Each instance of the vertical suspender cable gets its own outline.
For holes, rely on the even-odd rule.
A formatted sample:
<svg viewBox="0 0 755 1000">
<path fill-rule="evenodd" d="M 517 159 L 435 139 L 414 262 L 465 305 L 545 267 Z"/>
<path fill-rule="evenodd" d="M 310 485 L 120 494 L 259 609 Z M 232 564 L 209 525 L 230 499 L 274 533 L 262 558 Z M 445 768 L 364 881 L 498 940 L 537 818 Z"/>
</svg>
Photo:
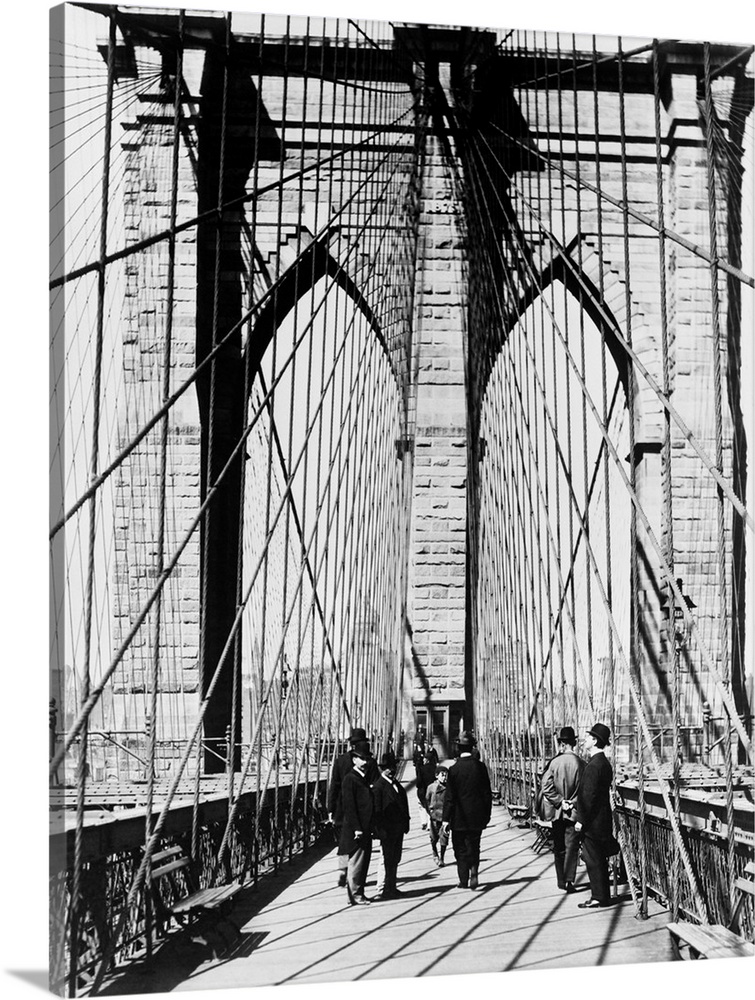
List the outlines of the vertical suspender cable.
<svg viewBox="0 0 755 1000">
<path fill-rule="evenodd" d="M 576 37 L 573 33 L 572 38 L 574 119 L 577 237 L 577 266 L 581 275 L 583 271 L 583 246 L 584 242 L 580 153 L 580 123 L 577 84 L 577 60 Z M 588 539 L 591 535 L 590 492 L 588 462 L 589 455 L 588 440 L 587 404 L 584 394 L 580 394 L 581 404 L 583 453 L 584 529 Z M 592 573 L 587 559 L 585 559 L 585 581 L 587 661 L 589 666 L 589 697 L 592 701 L 592 681 L 594 669 L 594 655 L 592 609 Z M 578 301 L 579 309 L 580 370 L 583 381 L 587 379 L 584 310 L 584 289 L 580 283 Z M 580 733 L 579 699 L 577 699 L 575 719 L 575 730 Z M 573 550 L 573 558 L 576 562 L 577 553 Z M 576 564 L 573 568 L 573 576 L 576 576 Z"/>
<path fill-rule="evenodd" d="M 571 382 L 567 356 L 564 361 L 565 429 L 567 465 L 566 476 L 571 482 L 573 469 L 572 443 Z M 558 111 L 559 160 L 563 166 L 565 157 L 564 146 L 563 95 L 562 82 L 563 64 L 560 43 L 560 35 L 556 37 L 556 46 L 558 69 L 557 77 Z M 572 718 L 578 719 L 579 686 L 577 668 L 577 634 L 573 635 L 571 652 L 573 696 Z M 563 293 L 565 353 L 568 357 L 571 353 L 569 332 L 570 328 L 568 293 L 565 285 L 562 285 Z M 565 179 L 562 174 L 561 185 L 561 221 L 562 243 L 566 243 L 567 238 L 566 189 Z M 574 541 L 574 515 L 570 512 L 568 519 L 568 549 L 570 561 L 575 558 Z M 575 575 L 573 571 L 567 575 L 566 585 L 570 590 L 572 607 L 575 608 Z M 556 426 L 558 431 L 558 409 L 559 391 L 556 383 Z M 559 545 L 559 555 L 562 559 L 562 551 Z M 561 511 L 558 507 L 559 522 Z"/>
<path fill-rule="evenodd" d="M 721 331 L 721 313 L 718 266 L 718 199 L 715 159 L 715 120 L 712 90 L 710 43 L 706 41 L 703 46 L 704 66 L 704 105 L 710 244 L 710 258 L 711 311 L 715 414 L 715 466 L 722 476 L 724 469 L 723 446 L 723 399 L 721 355 L 724 348 Z M 727 536 L 725 520 L 726 502 L 722 489 L 717 485 L 717 499 L 719 606 L 720 645 L 723 683 L 731 694 L 731 674 L 729 628 L 729 604 L 727 578 Z M 729 889 L 729 906 L 733 906 L 735 871 L 735 839 L 733 793 L 731 723 L 729 716 L 725 713 L 725 730 L 723 746 L 726 776 L 727 846 Z"/>
<path fill-rule="evenodd" d="M 182 98 L 184 14 L 183 9 L 179 13 L 179 40 L 176 53 L 175 82 L 172 133 L 169 225 L 171 233 L 168 243 L 167 284 L 165 327 L 162 367 L 162 404 L 166 405 L 170 397 L 175 293 L 176 226 L 178 194 L 179 134 Z M 149 730 L 147 801 L 145 813 L 145 846 L 151 837 L 153 826 L 152 814 L 154 798 L 155 766 L 158 724 L 163 594 L 162 589 L 155 601 L 153 644 L 150 685 Z M 157 555 L 156 577 L 160 578 L 163 574 L 165 559 L 166 503 L 167 495 L 167 460 L 170 417 L 167 411 L 160 423 L 160 455 L 158 493 L 158 527 L 156 543 Z M 151 952 L 151 911 L 149 893 L 145 897 L 145 908 L 147 923 L 147 950 Z M 149 864 L 145 884 L 149 886 L 150 868 Z"/>
<path fill-rule="evenodd" d="M 108 211 L 109 207 L 116 26 L 116 11 L 111 9 L 109 27 L 104 142 L 102 166 L 100 230 L 100 262 L 97 278 L 97 303 L 95 365 L 93 376 L 92 450 L 90 462 L 90 479 L 94 480 L 98 474 L 102 379 L 102 364 L 104 329 L 104 303 L 106 287 L 106 270 Z M 83 913 L 84 901 L 81 884 L 82 879 L 84 815 L 88 761 L 88 742 L 89 722 L 87 717 L 81 729 L 79 755 L 76 772 L 76 814 L 74 864 L 71 893 L 71 954 L 69 988 L 71 996 L 77 992 L 77 967 L 79 955 L 79 930 Z M 98 496 L 95 492 L 88 503 L 88 557 L 84 617 L 84 660 L 80 705 L 84 705 L 89 697 L 91 672 L 92 646 L 91 638 L 94 596 L 95 554 L 97 535 L 97 508 Z"/>
</svg>

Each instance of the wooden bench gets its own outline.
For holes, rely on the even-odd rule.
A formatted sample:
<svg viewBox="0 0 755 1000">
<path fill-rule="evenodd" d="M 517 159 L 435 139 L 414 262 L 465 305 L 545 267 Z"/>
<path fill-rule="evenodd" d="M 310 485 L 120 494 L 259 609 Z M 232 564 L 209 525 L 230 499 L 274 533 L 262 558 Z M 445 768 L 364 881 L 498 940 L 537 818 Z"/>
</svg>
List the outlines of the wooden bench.
<svg viewBox="0 0 755 1000">
<path fill-rule="evenodd" d="M 732 957 L 747 957 L 755 955 L 755 945 L 734 930 L 739 926 L 739 917 L 747 896 L 755 896 L 755 863 L 749 862 L 745 869 L 745 877 L 738 877 L 735 882 L 735 887 L 740 894 L 733 911 L 730 925 L 700 925 L 683 922 L 667 923 L 675 959 L 684 959 L 683 949 L 688 949 L 690 959 L 708 959 Z"/>
<path fill-rule="evenodd" d="M 536 854 L 540 854 L 551 847 L 553 837 L 552 822 L 538 819 L 533 819 L 532 824 L 536 834 L 536 838 L 532 848 Z"/>
<path fill-rule="evenodd" d="M 214 957 L 231 942 L 226 941 L 220 929 L 224 924 L 230 926 L 236 939 L 241 936 L 240 927 L 227 915 L 234 897 L 242 888 L 238 882 L 197 890 L 192 876 L 190 860 L 181 847 L 175 846 L 156 853 L 151 858 L 152 897 L 157 910 L 168 922 L 172 916 L 183 927 L 191 929 L 191 940 L 209 947 Z M 160 884 L 166 882 L 172 888 L 173 903 L 165 903 Z"/>
<path fill-rule="evenodd" d="M 506 802 L 505 804 L 512 821 L 528 825 L 531 813 L 531 806 L 528 804 L 523 805 L 515 803 Z"/>
</svg>

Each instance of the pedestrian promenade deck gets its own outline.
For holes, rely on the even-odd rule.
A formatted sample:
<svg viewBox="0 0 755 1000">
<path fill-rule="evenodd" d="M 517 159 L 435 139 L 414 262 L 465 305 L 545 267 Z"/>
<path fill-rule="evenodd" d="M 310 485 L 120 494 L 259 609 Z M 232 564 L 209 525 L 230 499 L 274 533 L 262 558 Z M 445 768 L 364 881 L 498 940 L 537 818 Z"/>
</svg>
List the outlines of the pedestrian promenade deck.
<svg viewBox="0 0 755 1000">
<path fill-rule="evenodd" d="M 556 888 L 551 853 L 534 854 L 534 832 L 512 824 L 503 807 L 494 806 L 492 822 L 483 835 L 479 888 L 475 891 L 456 888 L 456 872 L 450 847 L 446 867 L 439 869 L 433 865 L 427 833 L 420 829 L 414 802 L 411 831 L 407 837 L 398 881 L 404 897 L 363 907 L 348 906 L 345 890 L 336 887 L 335 847 L 317 847 L 238 896 L 233 915 L 242 928 L 242 941 L 220 959 L 197 963 L 197 949 L 174 944 L 158 952 L 150 966 L 135 970 L 102 992 L 114 994 L 297 984 L 517 970 L 600 966 L 668 961 L 672 956 L 665 926 L 669 913 L 651 902 L 650 918 L 638 920 L 628 892 L 615 907 L 603 910 L 578 910 L 577 903 L 588 897 L 585 868 L 578 868 L 578 894 L 567 895 Z M 374 854 L 366 894 L 374 893 L 378 862 Z"/>
</svg>

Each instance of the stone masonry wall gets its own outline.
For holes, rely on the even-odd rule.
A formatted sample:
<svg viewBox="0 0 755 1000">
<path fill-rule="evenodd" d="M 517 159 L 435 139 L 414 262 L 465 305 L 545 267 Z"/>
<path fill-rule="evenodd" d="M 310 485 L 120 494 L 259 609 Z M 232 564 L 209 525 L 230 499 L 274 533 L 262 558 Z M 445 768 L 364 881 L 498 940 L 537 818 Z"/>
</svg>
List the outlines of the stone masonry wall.
<svg viewBox="0 0 755 1000">
<path fill-rule="evenodd" d="M 416 423 L 408 614 L 412 637 L 411 693 L 415 705 L 458 702 L 464 699 L 466 581 L 466 483 L 467 441 L 464 360 L 464 318 L 465 298 L 462 274 L 462 240 L 455 214 L 456 209 L 450 168 L 436 139 L 427 140 L 416 312 Z M 404 728 L 413 729 L 413 720 L 404 719 Z"/>
</svg>

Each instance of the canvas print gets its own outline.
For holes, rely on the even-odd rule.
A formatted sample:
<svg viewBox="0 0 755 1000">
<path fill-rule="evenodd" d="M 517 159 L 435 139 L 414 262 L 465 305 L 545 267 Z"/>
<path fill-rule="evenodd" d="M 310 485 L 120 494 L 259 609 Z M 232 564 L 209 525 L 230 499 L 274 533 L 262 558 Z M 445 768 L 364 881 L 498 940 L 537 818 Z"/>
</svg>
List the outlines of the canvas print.
<svg viewBox="0 0 755 1000">
<path fill-rule="evenodd" d="M 643 38 L 499 27 L 453 25 L 229 10 L 67 3 L 51 9 L 50 540 L 50 989 L 74 997 L 681 961 L 755 955 L 753 747 L 753 366 L 753 39 Z"/>
</svg>

